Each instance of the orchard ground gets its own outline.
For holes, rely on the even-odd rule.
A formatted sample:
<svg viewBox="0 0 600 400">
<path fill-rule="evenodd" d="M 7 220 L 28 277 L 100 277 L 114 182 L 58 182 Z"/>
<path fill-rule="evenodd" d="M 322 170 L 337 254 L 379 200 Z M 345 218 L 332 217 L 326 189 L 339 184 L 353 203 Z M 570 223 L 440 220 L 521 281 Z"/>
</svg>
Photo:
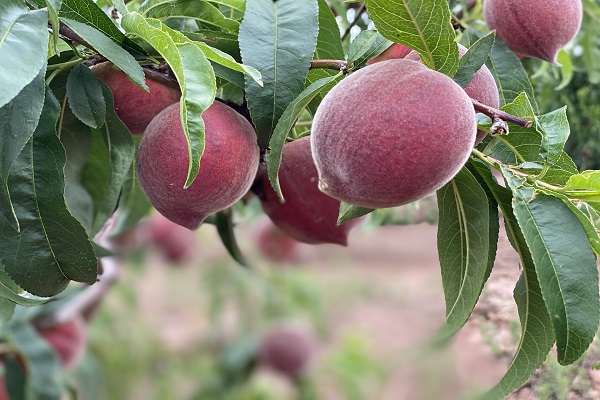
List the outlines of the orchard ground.
<svg viewBox="0 0 600 400">
<path fill-rule="evenodd" d="M 260 271 L 258 278 L 232 262 L 219 242 L 213 226 L 202 226 L 197 233 L 197 256 L 194 261 L 179 268 L 169 268 L 153 250 L 134 257 L 124 268 L 122 280 L 106 300 L 91 327 L 90 349 L 102 365 L 106 399 L 190 399 L 210 380 L 216 351 L 237 337 L 257 333 L 278 313 L 265 311 L 263 284 L 274 290 L 286 318 L 313 328 L 318 341 L 318 350 L 309 375 L 316 387 L 318 399 L 427 400 L 450 400 L 461 399 L 492 386 L 503 376 L 517 346 L 520 331 L 512 291 L 520 273 L 517 256 L 502 230 L 495 267 L 471 319 L 446 348 L 432 351 L 427 344 L 444 320 L 444 300 L 436 248 L 436 226 L 422 221 L 435 218 L 434 202 L 425 201 L 420 209 L 405 207 L 400 216 L 412 224 L 369 229 L 368 224 L 351 232 L 348 248 L 332 245 L 313 246 L 300 244 L 292 260 L 283 264 L 270 262 L 257 253 L 253 239 L 264 220 L 261 216 L 238 226 L 242 250 Z M 511 399 L 600 399 L 600 372 L 592 368 L 600 362 L 600 346 L 594 343 L 584 359 L 567 368 L 550 359 Z M 286 380 L 267 370 L 259 369 L 249 384 L 272 399 L 294 399 L 293 389 Z M 211 301 L 221 296 L 227 301 L 216 305 L 219 317 L 210 317 Z"/>
</svg>

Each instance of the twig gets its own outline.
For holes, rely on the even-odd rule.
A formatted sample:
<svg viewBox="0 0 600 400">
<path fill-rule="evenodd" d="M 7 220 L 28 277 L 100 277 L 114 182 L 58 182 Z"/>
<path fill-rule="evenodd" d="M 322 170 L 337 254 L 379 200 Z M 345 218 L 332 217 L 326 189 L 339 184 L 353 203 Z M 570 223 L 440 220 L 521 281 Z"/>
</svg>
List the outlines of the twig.
<svg viewBox="0 0 600 400">
<path fill-rule="evenodd" d="M 180 87 L 177 80 L 173 78 L 167 74 L 157 71 L 155 69 L 148 67 L 143 67 L 144 72 L 147 77 L 155 81 L 174 88 L 179 89 Z"/>
<path fill-rule="evenodd" d="M 98 51 L 80 36 L 70 28 L 68 26 L 61 22 L 59 30 L 59 34 L 73 41 L 81 44 L 95 51 Z"/>
<path fill-rule="evenodd" d="M 358 10 L 356 13 L 354 20 L 349 24 L 341 38 L 342 42 L 348 36 L 352 28 L 357 24 L 360 19 L 362 15 L 366 10 L 366 4 L 363 4 Z"/>
<path fill-rule="evenodd" d="M 507 113 L 503 111 L 486 105 L 474 99 L 471 99 L 475 110 L 488 116 L 494 121 L 494 124 L 496 124 L 498 119 L 512 123 L 525 128 L 530 128 L 534 122 L 527 120 L 523 119 Z"/>
<path fill-rule="evenodd" d="M 340 71 L 346 71 L 348 68 L 348 62 L 341 60 L 330 60 L 324 59 L 326 60 L 314 60 L 311 62 L 310 69 L 332 69 Z"/>
</svg>

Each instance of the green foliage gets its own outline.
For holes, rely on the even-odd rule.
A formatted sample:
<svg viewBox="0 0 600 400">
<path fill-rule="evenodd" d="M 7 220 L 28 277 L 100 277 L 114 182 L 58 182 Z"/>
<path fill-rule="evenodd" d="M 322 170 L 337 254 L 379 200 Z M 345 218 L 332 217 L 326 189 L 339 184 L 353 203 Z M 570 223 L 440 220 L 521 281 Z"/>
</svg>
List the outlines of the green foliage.
<svg viewBox="0 0 600 400">
<path fill-rule="evenodd" d="M 257 130 L 259 147 L 265 149 L 279 119 L 288 105 L 302 92 L 316 45 L 318 30 L 318 0 L 297 1 L 293 0 L 282 0 L 275 2 L 268 0 L 248 0 L 244 18 L 240 27 L 239 42 L 243 63 L 253 66 L 261 72 L 264 86 L 259 86 L 256 82 L 246 79 L 246 98 L 252 119 Z"/>
<path fill-rule="evenodd" d="M 312 83 L 305 89 L 290 103 L 281 116 L 274 129 L 269 144 L 271 151 L 267 160 L 268 177 L 275 191 L 283 202 L 284 200 L 279 183 L 278 177 L 278 173 L 281 162 L 283 148 L 286 139 L 290 131 L 293 127 L 299 115 L 318 94 L 329 84 L 337 79 L 340 74 L 329 77 L 322 78 Z"/>
<path fill-rule="evenodd" d="M 45 99 L 44 108 L 37 128 L 17 159 L 8 180 L 9 187 L 13 188 L 12 197 L 16 215 L 20 223 L 22 234 L 17 233 L 4 217 L 0 221 L 0 253 L 7 272 L 16 283 L 31 293 L 41 296 L 51 296 L 63 290 L 71 280 L 92 283 L 96 280 L 97 264 L 93 249 L 83 228 L 67 210 L 64 199 L 64 178 L 61 174 L 65 163 L 64 150 L 56 134 L 56 125 L 61 108 L 52 92 L 48 90 Z M 22 260 L 30 260 L 25 266 Z"/>
<path fill-rule="evenodd" d="M 0 164 L 0 177 L 2 184 L 2 192 L 0 196 L 0 211 L 15 230 L 19 231 L 20 227 L 12 204 L 8 180 L 11 168 L 25 145 L 29 140 L 40 118 L 44 102 L 44 82 L 45 68 L 42 68 L 37 77 L 24 88 L 18 95 L 0 109 L 0 153 L 2 157 Z"/>
<path fill-rule="evenodd" d="M 29 324 L 18 318 L 23 309 L 14 304 L 33 306 L 44 301 L 21 293 L 22 289 L 37 296 L 55 296 L 73 280 L 92 284 L 97 278 L 97 257 L 107 254 L 90 242 L 117 210 L 111 234 L 116 235 L 133 227 L 152 209 L 137 181 L 135 163 L 136 142 L 118 117 L 109 88 L 95 78 L 87 67 L 107 58 L 141 88 L 147 89 L 143 67 L 153 72 L 166 71 L 176 79 L 182 91 L 180 120 L 188 143 L 189 168 L 185 186 L 189 188 L 202 166 L 205 127 L 202 115 L 218 94 L 237 103 L 234 107 L 253 122 L 270 182 L 281 198 L 278 175 L 284 143 L 308 133 L 312 116 L 326 93 L 347 74 L 354 72 L 395 42 L 417 50 L 426 66 L 449 75 L 464 88 L 485 62 L 497 82 L 503 112 L 531 122 L 531 127 L 508 120 L 509 134 L 489 137 L 475 150 L 467 167 L 437 193 L 439 205 L 438 249 L 448 317 L 440 337 L 449 338 L 468 320 L 494 265 L 501 213 L 512 246 L 518 252 L 523 273 L 513 292 L 521 325 L 521 339 L 504 378 L 483 397 L 496 399 L 509 394 L 535 372 L 556 342 L 560 364 L 573 363 L 585 353 L 597 330 L 600 317 L 596 257 L 600 252 L 600 172 L 587 168 L 600 168 L 600 99 L 599 4 L 591 0 L 584 1 L 585 13 L 581 34 L 559 54 L 562 67 L 521 60 L 481 24 L 481 2 L 430 0 L 406 1 L 366 0 L 366 7 L 348 13 L 349 2 L 317 0 L 151 0 L 134 2 L 81 0 L 3 0 L 0 5 L 0 69 L 11 72 L 0 76 L 0 323 L 7 341 L 21 353 L 31 372 L 23 375 L 15 362 L 8 363 L 9 390 L 27 398 L 60 398 L 63 389 L 53 373 L 58 365 Z M 240 339 L 222 351 L 213 387 L 196 397 L 224 395 L 241 396 L 225 388 L 230 383 L 243 386 L 254 366 L 253 340 Z M 221 211 L 210 219 L 233 259 L 251 266 L 236 238 L 234 212 L 242 206 Z M 357 344 L 351 344 L 331 365 L 351 364 L 339 376 L 349 384 L 369 361 Z M 288 305 L 271 286 L 259 283 L 268 316 L 281 315 Z M 341 203 L 338 223 L 375 211 Z M 311 305 L 310 295 L 284 280 L 277 282 L 305 305 Z M 238 289 L 245 285 L 230 269 L 210 277 L 213 283 L 230 279 Z M 331 60 L 329 70 L 316 69 L 313 60 Z M 107 16 L 112 3 L 123 14 L 121 20 Z M 456 38 L 470 49 L 459 61 Z M 237 300 L 243 304 L 256 295 L 252 288 Z M 223 298 L 211 298 L 214 319 Z M 347 396 L 365 397 L 357 383 Z M 359 97 L 348 109 L 359 113 L 363 105 Z M 501 171 L 503 182 L 497 182 L 491 171 Z M 498 123 L 500 113 L 487 113 Z M 254 272 L 239 269 L 246 279 Z M 364 146 L 369 146 L 369 132 L 365 132 Z M 466 30 L 455 31 L 452 22 Z"/>
<path fill-rule="evenodd" d="M 39 74 L 42 67 L 46 64 L 47 44 L 48 40 L 47 19 L 48 14 L 46 9 L 34 10 L 28 10 L 23 0 L 7 0 L 0 5 L 0 15 L 7 16 L 0 19 L 0 67 L 1 71 L 11 71 L 10 75 L 6 72 L 0 79 L 0 85 L 2 89 L 0 96 L 0 107 L 4 106 L 12 99 Z"/>
<path fill-rule="evenodd" d="M 458 49 L 455 40 L 455 33 L 450 21 L 450 11 L 446 0 L 425 0 L 411 1 L 403 0 L 396 2 L 391 2 L 383 0 L 368 0 L 366 4 L 371 17 L 381 34 L 389 40 L 403 44 L 418 51 L 423 62 L 432 69 L 442 72 L 450 76 L 454 75 L 459 65 Z M 435 24 L 431 24 L 432 19 L 439 22 Z"/>
<path fill-rule="evenodd" d="M 467 169 L 463 169 L 452 181 L 438 191 L 438 204 L 440 211 L 440 218 L 438 230 L 438 246 L 444 290 L 446 301 L 446 325 L 441 334 L 445 336 L 451 336 L 465 324 L 472 312 L 478 299 L 486 279 L 489 275 L 488 270 L 491 249 L 495 250 L 495 244 L 490 245 L 490 239 L 496 237 L 491 231 L 489 199 L 485 192 L 474 177 Z"/>
</svg>

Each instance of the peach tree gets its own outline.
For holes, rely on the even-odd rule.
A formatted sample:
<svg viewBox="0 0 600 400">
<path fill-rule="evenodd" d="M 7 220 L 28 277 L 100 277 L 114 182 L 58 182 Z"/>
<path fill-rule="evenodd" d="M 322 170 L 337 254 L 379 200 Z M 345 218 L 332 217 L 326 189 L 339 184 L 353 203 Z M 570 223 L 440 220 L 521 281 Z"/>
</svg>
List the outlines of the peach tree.
<svg viewBox="0 0 600 400">
<path fill-rule="evenodd" d="M 57 377 L 61 358 L 40 332 L 65 323 L 73 314 L 72 299 L 94 288 L 103 295 L 114 277 L 100 267 L 104 258 L 113 255 L 105 239 L 133 228 L 154 207 L 171 220 L 194 230 L 200 223 L 214 224 L 227 250 L 240 264 L 252 266 L 236 245 L 233 215 L 249 195 L 257 195 L 274 223 L 293 237 L 309 243 L 345 243 L 348 230 L 362 217 L 381 207 L 396 207 L 437 191 L 439 211 L 438 248 L 447 312 L 436 341 L 446 342 L 467 322 L 494 265 L 501 219 L 511 244 L 519 255 L 522 274 L 513 292 L 521 323 L 521 341 L 504 378 L 482 396 L 499 399 L 517 389 L 538 369 L 555 344 L 559 363 L 567 365 L 581 358 L 595 337 L 600 318 L 596 257 L 600 252 L 600 171 L 580 171 L 564 149 L 570 133 L 566 108 L 540 110 L 523 57 L 537 57 L 540 74 L 563 76 L 563 88 L 576 68 L 597 75 L 598 58 L 590 15 L 600 17 L 600 8 L 593 0 L 546 1 L 368 0 L 364 3 L 316 0 L 5 0 L 0 3 L 0 296 L 0 319 L 4 341 L 19 357 L 5 357 L 7 390 L 15 398 L 60 398 L 64 385 Z M 489 75 L 486 100 L 470 89 L 480 73 Z M 586 37 L 577 36 L 585 9 Z M 97 305 L 87 302 L 81 314 Z"/>
</svg>

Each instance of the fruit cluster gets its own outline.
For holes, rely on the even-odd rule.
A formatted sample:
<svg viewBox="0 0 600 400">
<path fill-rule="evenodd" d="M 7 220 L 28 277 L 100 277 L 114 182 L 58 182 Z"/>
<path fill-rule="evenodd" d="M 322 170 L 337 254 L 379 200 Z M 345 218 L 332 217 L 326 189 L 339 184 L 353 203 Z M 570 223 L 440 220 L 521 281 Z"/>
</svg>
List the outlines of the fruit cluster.
<svg viewBox="0 0 600 400">
<path fill-rule="evenodd" d="M 95 75 L 106 82 L 113 91 L 116 112 L 134 135 L 142 135 L 136 169 L 141 186 L 153 206 L 168 219 L 189 229 L 195 229 L 212 213 L 225 209 L 241 199 L 252 187 L 257 189 L 264 211 L 278 228 L 295 240 L 311 244 L 324 243 L 347 244 L 348 233 L 361 219 L 336 224 L 341 201 L 368 208 L 396 207 L 419 199 L 446 185 L 464 165 L 473 147 L 482 141 L 487 132 L 478 129 L 471 99 L 493 108 L 499 108 L 499 97 L 495 79 L 484 64 L 464 89 L 447 76 L 432 70 L 422 64 L 418 53 L 402 44 L 394 44 L 385 51 L 367 62 L 367 66 L 353 73 L 334 87 L 325 97 L 314 116 L 311 135 L 285 144 L 278 178 L 285 201 L 281 201 L 259 166 L 260 152 L 253 127 L 248 120 L 224 103 L 217 101 L 202 114 L 206 129 L 205 146 L 199 174 L 190 187 L 184 190 L 189 164 L 188 143 L 180 123 L 179 90 L 148 78 L 149 94 L 130 83 L 124 74 L 106 63 L 93 67 Z M 529 56 L 555 62 L 558 50 L 573 38 L 581 22 L 581 1 L 573 0 L 552 7 L 539 1 L 486 0 L 485 16 L 490 29 L 496 29 L 497 36 L 519 56 Z M 542 26 L 556 20 L 552 29 Z M 460 57 L 468 51 L 459 45 Z"/>
</svg>

